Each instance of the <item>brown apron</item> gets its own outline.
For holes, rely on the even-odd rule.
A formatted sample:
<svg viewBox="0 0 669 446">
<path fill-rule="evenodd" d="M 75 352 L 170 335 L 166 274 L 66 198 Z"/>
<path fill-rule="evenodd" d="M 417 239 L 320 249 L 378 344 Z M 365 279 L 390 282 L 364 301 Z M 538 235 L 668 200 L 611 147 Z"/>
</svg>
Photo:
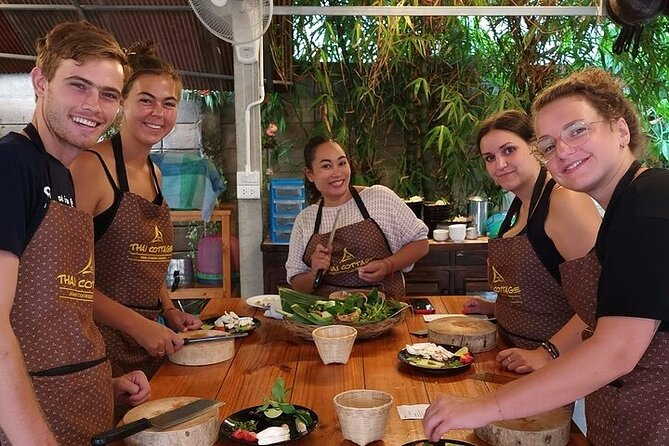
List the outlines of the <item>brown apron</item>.
<svg viewBox="0 0 669 446">
<path fill-rule="evenodd" d="M 156 321 L 161 309 L 160 292 L 173 251 L 173 229 L 167 204 L 164 199 L 159 206 L 129 191 L 119 138 L 113 138 L 113 143 L 117 174 L 122 198 L 112 222 L 104 234 L 95 242 L 96 272 L 96 287 L 107 296 L 119 303 L 130 308 L 150 320 Z M 118 330 L 99 324 L 99 328 L 104 337 L 108 356 L 111 361 L 113 376 L 117 377 L 133 370 L 142 370 L 150 380 L 160 366 L 164 358 L 153 357 L 130 336 Z M 117 188 L 104 162 L 101 161 L 112 187 Z M 157 191 L 160 196 L 160 189 L 154 175 Z"/>
<path fill-rule="evenodd" d="M 498 332 L 505 342 L 517 347 L 527 349 L 538 348 L 542 342 L 549 339 L 567 323 L 574 313 L 564 295 L 561 286 L 544 265 L 534 249 L 527 235 L 521 234 L 512 237 L 489 240 L 489 270 L 488 275 L 491 289 L 498 294 L 495 306 L 495 313 L 498 324 Z M 553 189 L 553 181 L 545 182 L 546 172 L 542 169 L 536 182 L 530 204 L 531 213 L 528 219 L 527 227 L 540 200 L 548 200 Z M 512 207 L 519 209 L 521 203 L 516 198 Z M 510 227 L 511 218 L 506 218 L 504 226 Z"/>
<path fill-rule="evenodd" d="M 325 272 L 321 285 L 313 292 L 318 295 L 327 296 L 333 292 L 348 288 L 355 289 L 370 289 L 375 287 L 385 293 L 387 297 L 405 297 L 404 278 L 402 272 L 398 271 L 385 278 L 378 283 L 372 284 L 363 280 L 359 277 L 357 269 L 375 260 L 380 260 L 393 255 L 388 242 L 379 225 L 371 218 L 357 191 L 352 186 L 350 190 L 364 220 L 353 224 L 336 229 L 335 237 L 333 241 L 330 268 Z M 319 243 L 326 247 L 330 233 L 319 234 L 323 205 L 321 201 L 315 223 L 314 232 L 305 249 L 303 260 L 307 265 L 311 267 L 311 256 Z"/>
<path fill-rule="evenodd" d="M 491 289 L 497 293 L 495 308 L 499 334 L 508 343 L 519 348 L 532 349 L 539 347 L 542 341 L 549 339 L 566 324 L 573 315 L 573 311 L 566 300 L 561 287 L 539 259 L 526 235 L 518 235 L 507 238 L 498 238 L 489 241 L 489 280 Z"/>
<path fill-rule="evenodd" d="M 52 200 L 44 218 L 21 256 L 15 297 L 10 316 L 11 325 L 21 347 L 38 403 L 59 444 L 70 446 L 89 446 L 92 435 L 112 427 L 113 397 L 109 362 L 105 360 L 104 342 L 93 321 L 93 290 L 94 282 L 93 229 L 90 215 Z M 34 128 L 25 130 L 37 145 L 44 149 Z M 0 445 L 11 444 L 0 429 Z"/>
<path fill-rule="evenodd" d="M 621 377 L 589 395 L 585 399 L 585 406 L 588 442 L 594 446 L 626 445 L 649 445 L 664 446 L 669 445 L 669 367 L 669 332 L 657 331 L 646 351 L 632 372 Z M 596 326 L 597 290 L 601 267 L 595 249 L 585 257 L 565 263 L 560 266 L 563 287 L 566 296 L 579 316 L 590 328 L 585 330 L 583 334 L 584 339 L 590 337 Z M 610 204 L 607 213 L 612 209 Z"/>
</svg>

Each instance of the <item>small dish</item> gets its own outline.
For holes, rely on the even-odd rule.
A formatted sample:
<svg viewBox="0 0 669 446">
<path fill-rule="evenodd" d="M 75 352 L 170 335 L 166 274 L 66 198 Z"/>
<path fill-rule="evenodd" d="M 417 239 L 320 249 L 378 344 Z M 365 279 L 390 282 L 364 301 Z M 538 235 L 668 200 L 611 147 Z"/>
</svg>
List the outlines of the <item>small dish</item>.
<svg viewBox="0 0 669 446">
<path fill-rule="evenodd" d="M 280 303 L 280 296 L 277 294 L 268 294 L 264 295 L 259 295 L 250 297 L 245 300 L 246 304 L 253 307 L 265 309 L 270 309 L 273 303 Z"/>
<path fill-rule="evenodd" d="M 416 358 L 416 356 L 409 354 L 405 348 L 398 352 L 398 358 L 400 362 L 412 368 L 429 373 L 447 375 L 457 374 L 468 370 L 473 362 L 473 360 L 466 364 L 460 364 L 455 366 L 451 366 L 444 362 L 444 368 L 438 368 L 423 366 L 412 363 L 412 359 Z M 462 347 L 449 345 L 439 345 L 454 353 Z M 431 360 L 434 362 L 443 362 L 441 361 Z"/>
<path fill-rule="evenodd" d="M 285 419 L 286 415 L 282 415 L 272 419 L 258 413 L 258 409 L 263 406 L 257 406 L 241 410 L 229 416 L 222 422 L 220 430 L 221 434 L 227 438 L 241 444 L 254 445 L 258 445 L 257 441 L 253 442 L 240 439 L 233 438 L 232 433 L 235 429 L 236 423 L 254 421 L 257 423 L 257 432 L 261 431 L 269 427 L 287 424 L 290 430 L 290 439 L 285 441 L 274 443 L 272 444 L 284 444 L 298 440 L 306 436 L 316 428 L 319 422 L 318 415 L 310 409 L 299 405 L 292 405 L 297 409 L 301 409 L 307 411 L 314 422 L 304 433 L 300 433 L 296 430 L 293 417 L 289 420 Z"/>
<path fill-rule="evenodd" d="M 240 327 L 240 329 L 235 328 L 231 329 L 226 329 L 223 327 L 216 327 L 214 324 L 219 317 L 214 317 L 201 321 L 203 322 L 202 329 L 213 330 L 218 330 L 225 331 L 231 333 L 239 333 L 250 332 L 258 328 L 262 324 L 259 320 L 253 317 L 253 324 L 249 326 L 244 327 Z"/>
</svg>

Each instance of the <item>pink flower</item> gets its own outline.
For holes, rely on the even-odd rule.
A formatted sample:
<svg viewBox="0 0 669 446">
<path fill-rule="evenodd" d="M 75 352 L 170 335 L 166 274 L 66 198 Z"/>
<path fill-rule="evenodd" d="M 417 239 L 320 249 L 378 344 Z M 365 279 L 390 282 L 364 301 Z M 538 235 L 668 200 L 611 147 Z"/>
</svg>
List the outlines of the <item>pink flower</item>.
<svg viewBox="0 0 669 446">
<path fill-rule="evenodd" d="M 275 137 L 278 130 L 278 126 L 274 123 L 270 123 L 267 127 L 265 131 L 265 134 L 270 137 Z"/>
</svg>

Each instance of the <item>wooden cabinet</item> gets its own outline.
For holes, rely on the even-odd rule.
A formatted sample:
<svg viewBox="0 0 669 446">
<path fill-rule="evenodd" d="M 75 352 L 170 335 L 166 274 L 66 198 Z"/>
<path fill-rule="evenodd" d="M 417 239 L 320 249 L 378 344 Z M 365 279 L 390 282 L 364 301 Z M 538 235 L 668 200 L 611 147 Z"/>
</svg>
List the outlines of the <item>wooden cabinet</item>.
<svg viewBox="0 0 669 446">
<path fill-rule="evenodd" d="M 461 243 L 447 242 L 437 242 L 430 240 L 430 251 L 426 256 L 418 261 L 411 272 L 405 275 L 407 295 L 461 295 L 469 292 L 484 291 L 489 289 L 487 279 L 487 237 L 471 241 L 467 240 Z M 285 266 L 288 253 L 288 245 L 271 243 L 268 239 L 261 246 L 263 253 L 264 281 L 264 292 L 273 294 L 277 293 L 277 286 L 287 286 Z"/>
<path fill-rule="evenodd" d="M 180 287 L 175 291 L 170 293 L 172 299 L 185 299 L 222 298 L 231 297 L 231 264 L 230 241 L 230 217 L 233 211 L 225 209 L 215 209 L 212 214 L 212 220 L 219 220 L 221 224 L 221 260 L 223 279 L 223 286 L 208 286 L 197 284 L 193 286 Z M 202 220 L 201 211 L 197 210 L 179 211 L 174 210 L 170 212 L 172 222 L 183 221 L 198 221 Z"/>
</svg>

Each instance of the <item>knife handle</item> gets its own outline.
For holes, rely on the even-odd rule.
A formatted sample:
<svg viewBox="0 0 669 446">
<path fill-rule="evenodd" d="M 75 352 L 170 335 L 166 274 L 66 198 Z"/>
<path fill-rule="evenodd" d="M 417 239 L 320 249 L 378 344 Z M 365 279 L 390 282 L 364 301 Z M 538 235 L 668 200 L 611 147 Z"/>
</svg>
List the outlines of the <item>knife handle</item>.
<svg viewBox="0 0 669 446">
<path fill-rule="evenodd" d="M 314 289 L 316 289 L 319 287 L 322 280 L 323 274 L 324 276 L 325 270 L 323 269 L 319 269 L 316 274 L 314 281 Z"/>
<path fill-rule="evenodd" d="M 117 441 L 135 434 L 151 427 L 150 421 L 146 417 L 135 421 L 96 435 L 91 438 L 91 446 L 102 446 Z"/>
</svg>

